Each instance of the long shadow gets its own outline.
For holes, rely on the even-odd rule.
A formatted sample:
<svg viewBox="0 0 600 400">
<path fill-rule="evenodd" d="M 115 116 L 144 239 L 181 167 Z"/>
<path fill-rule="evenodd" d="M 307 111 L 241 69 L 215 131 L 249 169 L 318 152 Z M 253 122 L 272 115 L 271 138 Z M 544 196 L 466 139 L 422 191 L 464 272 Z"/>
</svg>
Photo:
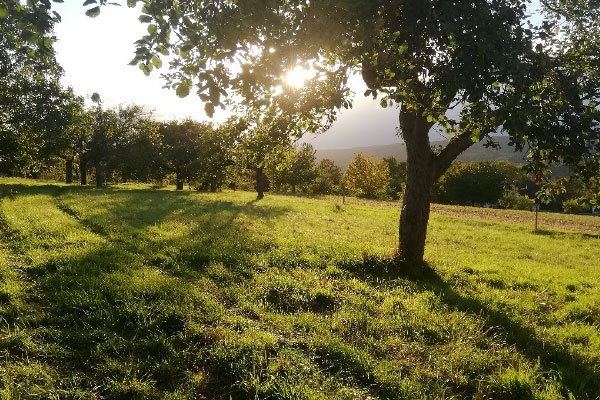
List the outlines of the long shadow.
<svg viewBox="0 0 600 400">
<path fill-rule="evenodd" d="M 596 234 L 585 232 L 578 232 L 574 231 L 564 232 L 559 231 L 541 230 L 531 232 L 535 235 L 543 236 L 547 236 L 553 238 L 560 238 L 566 235 L 581 235 L 582 238 L 589 239 L 600 239 L 600 234 Z"/>
<path fill-rule="evenodd" d="M 544 340 L 536 335 L 535 330 L 515 320 L 508 314 L 492 308 L 487 304 L 476 298 L 465 296 L 456 290 L 449 284 L 428 264 L 417 266 L 392 259 L 383 257 L 367 257 L 362 261 L 355 261 L 342 266 L 357 277 L 376 285 L 392 283 L 399 280 L 404 281 L 419 291 L 430 291 L 434 293 L 445 303 L 456 310 L 484 319 L 486 327 L 491 334 L 502 334 L 508 344 L 514 345 L 520 353 L 527 357 L 533 363 L 539 362 L 545 371 L 558 371 L 562 383 L 576 398 L 589 399 L 600 397 L 600 373 L 587 363 L 579 356 Z M 562 393 L 567 397 L 568 393 Z"/>
<path fill-rule="evenodd" d="M 144 392 L 116 395 L 106 382 L 130 379 L 151 379 L 159 390 L 172 391 L 184 382 L 189 373 L 202 363 L 202 352 L 195 347 L 208 339 L 188 327 L 194 322 L 209 326 L 217 321 L 221 306 L 216 299 L 188 298 L 190 287 L 184 282 L 160 277 L 183 268 L 222 284 L 219 277 L 204 275 L 205 267 L 211 263 L 220 263 L 235 272 L 257 251 L 266 251 L 271 244 L 268 240 L 258 237 L 256 232 L 241 225 L 236 219 L 242 214 L 251 220 L 277 218 L 289 211 L 286 207 L 263 206 L 253 202 L 236 204 L 232 202 L 209 198 L 195 199 L 192 194 L 160 191 L 110 191 L 112 196 L 118 196 L 117 201 L 112 201 L 92 215 L 81 214 L 71 207 L 73 198 L 66 202 L 61 198 L 66 194 L 86 193 L 83 199 L 90 200 L 89 196 L 104 196 L 107 191 L 79 187 L 0 185 L 0 191 L 7 196 L 32 196 L 41 194 L 53 196 L 60 209 L 81 223 L 82 227 L 106 238 L 105 243 L 34 268 L 25 268 L 24 272 L 35 285 L 27 300 L 45 313 L 30 317 L 30 328 L 43 330 L 51 347 L 60 349 L 60 357 L 45 354 L 36 356 L 56 371 L 62 371 L 67 382 L 71 373 L 81 375 L 78 388 L 117 398 L 146 398 Z M 187 219 L 194 223 L 193 229 L 166 239 L 157 237 L 150 228 L 172 219 L 181 222 Z M 160 273 L 149 278 L 156 280 L 141 288 L 129 280 L 145 265 L 156 268 Z M 0 226 L 0 236 L 12 240 L 7 227 Z M 132 372 L 126 369 L 136 359 L 139 370 Z M 121 231 L 114 234 L 111 224 L 117 220 Z M 17 353 L 11 355 L 15 360 L 20 357 Z M 238 278 L 244 278 L 241 270 Z"/>
</svg>

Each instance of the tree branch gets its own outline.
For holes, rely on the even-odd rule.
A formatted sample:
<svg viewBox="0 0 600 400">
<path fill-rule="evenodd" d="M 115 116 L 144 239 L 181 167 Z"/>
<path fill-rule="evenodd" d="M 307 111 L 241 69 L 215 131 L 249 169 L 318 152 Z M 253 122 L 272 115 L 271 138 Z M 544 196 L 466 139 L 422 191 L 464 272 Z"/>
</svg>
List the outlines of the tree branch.
<svg viewBox="0 0 600 400">
<path fill-rule="evenodd" d="M 451 164 L 459 155 L 470 147 L 476 142 L 472 141 L 471 132 L 467 131 L 453 138 L 448 144 L 435 158 L 435 171 L 434 180 L 436 180 L 449 168 Z"/>
</svg>

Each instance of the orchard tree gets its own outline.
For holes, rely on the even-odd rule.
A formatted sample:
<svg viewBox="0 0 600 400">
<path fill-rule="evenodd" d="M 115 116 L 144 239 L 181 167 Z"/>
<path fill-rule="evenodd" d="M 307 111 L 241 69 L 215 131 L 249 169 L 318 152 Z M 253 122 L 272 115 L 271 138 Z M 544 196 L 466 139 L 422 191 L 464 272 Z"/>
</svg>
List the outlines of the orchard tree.
<svg viewBox="0 0 600 400">
<path fill-rule="evenodd" d="M 358 153 L 349 165 L 345 174 L 345 187 L 359 197 L 374 199 L 378 198 L 382 198 L 386 196 L 388 190 L 390 179 L 388 164 L 385 160 L 374 161 L 369 157 Z"/>
<path fill-rule="evenodd" d="M 150 114 L 145 111 L 143 107 L 135 105 L 120 107 L 117 111 L 117 116 L 115 132 L 112 142 L 111 156 L 108 165 L 108 170 L 115 175 L 119 175 L 122 181 L 133 180 L 147 182 L 153 179 L 162 178 L 163 161 L 160 157 L 160 136 L 157 122 L 153 121 Z"/>
<path fill-rule="evenodd" d="M 311 144 L 302 144 L 298 149 L 294 149 L 289 161 L 280 173 L 280 182 L 288 185 L 291 187 L 292 193 L 296 193 L 296 187 L 301 186 L 305 192 L 309 185 L 314 181 L 317 176 L 316 165 L 316 151 Z"/>
<path fill-rule="evenodd" d="M 70 89 L 64 90 L 59 81 L 63 71 L 56 61 L 52 46 L 53 40 L 48 32 L 55 22 L 54 17 L 49 16 L 46 7 L 20 5 L 19 1 L 5 0 L 0 5 L 0 173 L 15 174 L 34 174 L 60 154 L 65 144 L 67 127 L 73 114 L 71 107 L 74 97 Z M 42 28 L 40 34 L 38 27 Z"/>
<path fill-rule="evenodd" d="M 236 146 L 240 139 L 242 132 L 246 129 L 246 125 L 245 121 L 235 118 L 231 118 L 226 122 L 216 126 L 212 124 L 211 129 L 204 129 L 200 137 L 199 164 L 198 178 L 204 186 L 208 188 L 211 192 L 215 192 L 221 188 L 228 175 L 230 168 L 235 164 Z"/>
<path fill-rule="evenodd" d="M 204 131 L 212 129 L 211 125 L 206 123 L 200 123 L 190 120 L 186 120 L 182 122 L 173 121 L 162 124 L 159 130 L 163 149 L 161 155 L 165 163 L 166 170 L 176 175 L 176 190 L 183 190 L 184 186 L 184 182 L 189 182 L 196 177 L 199 169 L 201 147 L 200 146 L 200 137 Z"/>
<path fill-rule="evenodd" d="M 341 188 L 342 174 L 341 170 L 331 159 L 324 159 L 319 162 L 316 170 L 317 174 L 312 189 L 314 193 L 329 194 L 334 194 L 339 192 Z"/>
<path fill-rule="evenodd" d="M 193 88 L 206 103 L 208 111 L 224 102 L 222 97 L 229 92 L 241 95 L 248 104 L 275 103 L 283 110 L 297 113 L 319 124 L 335 116 L 335 110 L 349 105 L 348 74 L 358 70 L 368 87 L 367 95 L 380 96 L 382 105 L 398 104 L 401 133 L 407 147 L 407 181 L 401 214 L 399 256 L 410 261 L 422 262 L 428 220 L 432 185 L 458 155 L 474 143 L 487 138 L 500 127 L 523 98 L 523 92 L 538 76 L 536 65 L 541 63 L 545 54 L 534 50 L 534 32 L 526 26 L 526 0 L 477 0 L 469 2 L 426 1 L 367 1 L 345 0 L 329 2 L 273 0 L 257 1 L 199 1 L 176 4 L 147 0 L 141 20 L 149 24 L 149 34 L 140 40 L 135 61 L 150 69 L 154 58 L 169 49 L 174 52 L 173 71 L 167 74 L 167 82 L 183 96 Z M 298 65 L 315 70 L 315 76 L 299 88 L 285 88 L 285 74 Z M 445 129 L 450 139 L 446 148 L 437 153 L 431 149 L 428 133 L 435 124 Z M 446 117 L 446 112 L 459 104 L 463 105 L 458 122 Z"/>
<path fill-rule="evenodd" d="M 399 194 L 404 192 L 404 190 L 406 183 L 406 162 L 402 161 L 399 161 L 393 157 L 388 157 L 383 159 L 387 163 L 390 175 L 390 183 L 388 189 L 388 196 L 392 199 L 396 200 L 399 199 Z"/>
<path fill-rule="evenodd" d="M 257 200 L 264 199 L 264 192 L 268 190 L 268 181 L 265 171 L 269 168 L 283 168 L 293 147 L 291 138 L 297 134 L 298 125 L 296 125 L 293 117 L 279 114 L 272 108 L 258 119 L 250 122 L 248 128 L 242 136 L 237 149 L 237 163 L 242 167 L 253 171 L 256 175 L 256 182 Z"/>
</svg>

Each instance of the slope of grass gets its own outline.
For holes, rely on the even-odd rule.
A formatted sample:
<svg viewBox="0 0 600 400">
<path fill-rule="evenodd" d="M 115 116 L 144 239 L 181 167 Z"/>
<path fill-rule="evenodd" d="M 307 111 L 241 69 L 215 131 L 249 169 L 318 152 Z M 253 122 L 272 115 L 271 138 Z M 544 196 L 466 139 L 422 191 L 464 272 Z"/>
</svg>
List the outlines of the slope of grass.
<svg viewBox="0 0 600 400">
<path fill-rule="evenodd" d="M 252 193 L 177 193 L 134 186 L 101 190 L 5 179 L 0 182 L 0 391 L 2 398 L 146 399 L 347 399 L 366 398 L 591 399 L 600 397 L 600 239 L 594 232 L 545 231 L 534 235 L 529 225 L 436 214 L 432 216 L 426 257 L 431 267 L 421 273 L 405 265 L 396 265 L 389 257 L 396 245 L 398 210 L 392 207 L 335 204 L 331 201 L 271 195 L 257 203 Z"/>
</svg>

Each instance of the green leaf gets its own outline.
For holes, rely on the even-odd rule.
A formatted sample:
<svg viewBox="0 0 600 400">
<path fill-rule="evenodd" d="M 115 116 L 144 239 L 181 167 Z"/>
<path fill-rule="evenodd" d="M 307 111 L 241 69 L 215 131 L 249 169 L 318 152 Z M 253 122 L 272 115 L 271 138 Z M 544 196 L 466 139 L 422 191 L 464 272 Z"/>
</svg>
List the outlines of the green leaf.
<svg viewBox="0 0 600 400">
<path fill-rule="evenodd" d="M 137 1 L 135 0 L 127 0 L 127 6 L 131 8 L 134 8 L 136 5 Z"/>
<path fill-rule="evenodd" d="M 155 49 L 163 55 L 168 56 L 170 54 L 168 49 L 164 46 L 162 45 L 160 45 Z"/>
<path fill-rule="evenodd" d="M 0 5 L 0 18 L 6 18 L 8 15 L 9 11 L 7 7 L 2 5 L 1 7 Z"/>
<path fill-rule="evenodd" d="M 98 6 L 95 7 L 90 9 L 85 12 L 85 14 L 89 17 L 93 18 L 97 17 L 100 13 L 100 7 Z"/>
<path fill-rule="evenodd" d="M 189 43 L 186 43 L 180 47 L 180 50 L 186 52 L 190 50 L 194 47 L 194 45 Z"/>
<path fill-rule="evenodd" d="M 155 35 L 157 31 L 157 29 L 156 25 L 152 24 L 150 24 L 149 26 L 148 24 L 147 30 L 150 35 Z"/>
<path fill-rule="evenodd" d="M 404 44 L 398 47 L 398 53 L 401 55 L 405 53 L 408 49 L 408 45 L 406 44 Z"/>
<path fill-rule="evenodd" d="M 187 80 L 184 80 L 177 86 L 176 91 L 177 96 L 181 97 L 182 98 L 186 97 L 189 95 L 192 83 L 191 81 L 186 79 Z"/>
<path fill-rule="evenodd" d="M 435 121 L 435 119 L 432 115 L 428 115 L 427 117 L 427 121 L 430 123 Z"/>
<path fill-rule="evenodd" d="M 97 1 L 95 0 L 87 0 L 85 1 L 84 1 L 83 5 L 84 7 L 89 5 L 92 4 L 97 4 Z"/>
<path fill-rule="evenodd" d="M 138 18 L 141 23 L 148 23 L 152 22 L 152 17 L 148 15 L 142 15 Z"/>
<path fill-rule="evenodd" d="M 162 61 L 158 56 L 154 56 L 152 59 L 152 64 L 157 68 L 161 68 L 162 66 Z"/>
<path fill-rule="evenodd" d="M 206 103 L 205 106 L 205 111 L 208 117 L 212 118 L 214 115 L 215 108 L 213 104 L 211 103 Z"/>
</svg>

